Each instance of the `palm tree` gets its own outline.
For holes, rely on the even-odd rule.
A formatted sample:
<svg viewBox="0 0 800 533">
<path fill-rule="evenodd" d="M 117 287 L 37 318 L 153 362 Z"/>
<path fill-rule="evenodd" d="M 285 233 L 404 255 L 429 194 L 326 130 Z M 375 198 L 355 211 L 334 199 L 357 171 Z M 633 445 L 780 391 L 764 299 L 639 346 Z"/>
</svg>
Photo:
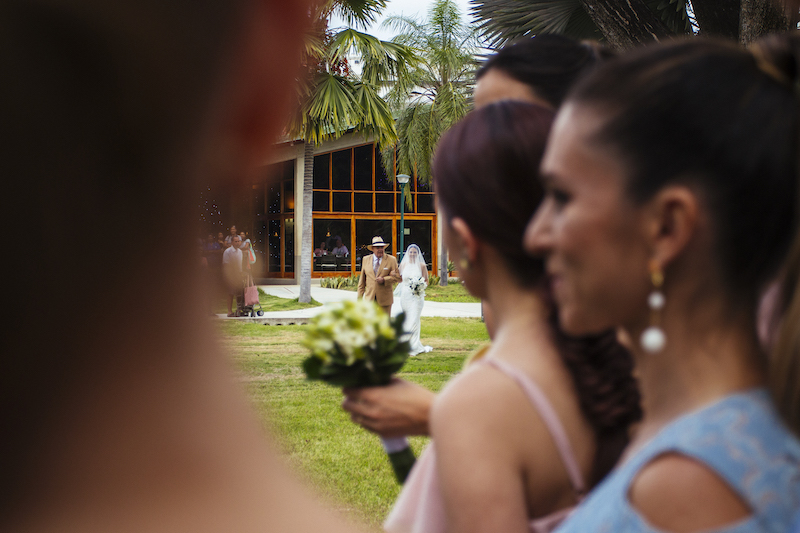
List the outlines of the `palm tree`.
<svg viewBox="0 0 800 533">
<path fill-rule="evenodd" d="M 625 38 L 630 37 L 631 41 L 651 40 L 656 36 L 662 36 L 690 33 L 693 20 L 688 9 L 689 0 L 634 0 L 635 6 L 627 6 L 631 9 L 640 8 L 646 16 L 639 15 L 639 26 L 629 28 L 629 36 L 616 35 L 608 28 L 598 26 L 598 16 L 592 16 L 594 5 L 606 0 L 478 0 L 472 0 L 473 10 L 481 21 L 480 28 L 493 46 L 499 46 L 521 37 L 547 33 L 558 33 L 578 39 L 589 39 L 607 41 L 613 45 L 622 45 Z M 636 31 L 641 31 L 644 35 L 632 35 Z M 625 6 L 617 6 L 620 12 Z"/>
<path fill-rule="evenodd" d="M 745 42 L 749 42 L 761 35 L 796 27 L 798 18 L 797 1 L 785 2 L 770 0 L 629 0 L 623 3 L 616 0 L 472 0 L 473 11 L 481 21 L 481 29 L 494 47 L 520 37 L 546 33 L 559 33 L 579 39 L 598 39 L 616 48 L 623 49 L 671 36 L 694 33 Z M 793 6 L 794 10 L 780 11 L 781 2 Z"/>
<path fill-rule="evenodd" d="M 431 182 L 430 162 L 437 143 L 442 133 L 469 111 L 477 62 L 475 58 L 479 49 L 478 30 L 463 22 L 458 6 L 451 0 L 436 0 L 430 8 L 428 19 L 424 21 L 402 16 L 390 17 L 382 24 L 400 32 L 392 42 L 412 47 L 417 51 L 420 60 L 409 68 L 406 76 L 396 78 L 387 98 L 399 117 L 397 122 L 398 142 L 383 149 L 383 160 L 388 176 L 394 176 L 396 172 L 411 175 L 424 183 Z M 447 255 L 445 249 L 439 262 L 441 283 L 447 284 Z"/>
<path fill-rule="evenodd" d="M 381 146 L 396 142 L 397 136 L 393 117 L 387 103 L 379 94 L 380 87 L 389 79 L 407 77 L 407 64 L 413 60 L 413 52 L 407 47 L 397 43 L 385 42 L 350 27 L 334 32 L 327 27 L 331 14 L 336 13 L 348 23 L 363 26 L 373 21 L 375 16 L 385 5 L 385 0 L 335 0 L 327 3 L 312 14 L 314 18 L 311 31 L 307 35 L 304 63 L 306 71 L 298 86 L 298 100 L 297 111 L 287 128 L 290 135 L 304 139 L 304 164 L 302 226 L 300 262 L 300 302 L 311 302 L 310 288 L 313 239 L 312 203 L 314 147 L 324 141 L 339 137 L 351 130 L 376 138 Z M 351 50 L 357 51 L 364 62 L 361 77 L 352 75 L 344 55 Z"/>
</svg>

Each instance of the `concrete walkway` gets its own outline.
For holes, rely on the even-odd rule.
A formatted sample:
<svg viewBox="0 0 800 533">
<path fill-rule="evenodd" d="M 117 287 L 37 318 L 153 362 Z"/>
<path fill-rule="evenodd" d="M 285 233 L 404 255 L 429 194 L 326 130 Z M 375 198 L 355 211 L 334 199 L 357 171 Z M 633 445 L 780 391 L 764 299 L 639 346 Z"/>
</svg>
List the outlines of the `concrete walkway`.
<svg viewBox="0 0 800 533">
<path fill-rule="evenodd" d="M 263 316 L 229 318 L 223 314 L 218 316 L 227 320 L 233 320 L 278 325 L 305 324 L 312 317 L 321 311 L 323 306 L 311 308 L 286 311 L 265 312 Z M 480 303 L 442 302 L 436 302 L 426 301 L 421 316 L 432 317 L 467 317 L 480 318 L 481 314 Z M 346 300 L 356 300 L 357 293 L 352 291 L 324 288 L 312 284 L 311 289 L 311 295 L 313 299 L 323 304 L 338 302 Z M 289 299 L 298 298 L 300 289 L 299 285 L 262 285 L 258 288 L 271 295 Z M 400 303 L 396 300 L 392 307 L 392 317 L 401 312 Z"/>
</svg>

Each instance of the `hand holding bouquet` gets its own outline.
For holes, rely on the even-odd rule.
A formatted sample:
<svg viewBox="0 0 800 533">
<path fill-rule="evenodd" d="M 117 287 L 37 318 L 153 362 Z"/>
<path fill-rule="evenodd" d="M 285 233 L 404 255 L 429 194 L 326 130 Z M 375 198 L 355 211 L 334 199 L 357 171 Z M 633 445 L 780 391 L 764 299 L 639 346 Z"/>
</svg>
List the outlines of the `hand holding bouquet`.
<svg viewBox="0 0 800 533">
<path fill-rule="evenodd" d="M 425 290 L 427 286 L 427 282 L 423 278 L 419 277 L 415 277 L 408 280 L 408 285 L 411 292 L 414 296 L 419 297 L 425 297 Z"/>
<path fill-rule="evenodd" d="M 392 319 L 373 302 L 358 300 L 347 301 L 332 305 L 312 319 L 308 334 L 302 344 L 311 350 L 311 354 L 303 363 L 303 368 L 309 380 L 320 380 L 340 387 L 359 387 L 389 384 L 393 375 L 402 367 L 408 357 L 410 346 L 403 329 L 404 313 Z M 398 480 L 402 483 L 416 460 L 406 438 L 392 439 L 382 439 Z"/>
</svg>

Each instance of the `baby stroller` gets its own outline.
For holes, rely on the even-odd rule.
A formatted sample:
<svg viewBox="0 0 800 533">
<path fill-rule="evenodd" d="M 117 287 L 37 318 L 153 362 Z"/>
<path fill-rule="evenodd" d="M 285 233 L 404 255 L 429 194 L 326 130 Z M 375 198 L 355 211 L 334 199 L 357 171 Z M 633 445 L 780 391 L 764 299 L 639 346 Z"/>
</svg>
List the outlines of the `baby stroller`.
<svg viewBox="0 0 800 533">
<path fill-rule="evenodd" d="M 249 317 L 263 316 L 264 313 L 260 305 L 258 289 L 253 280 L 252 276 L 248 273 L 244 282 L 244 304 L 241 310 L 240 316 L 251 316 Z M 258 311 L 254 310 L 257 305 L 258 307 Z"/>
</svg>

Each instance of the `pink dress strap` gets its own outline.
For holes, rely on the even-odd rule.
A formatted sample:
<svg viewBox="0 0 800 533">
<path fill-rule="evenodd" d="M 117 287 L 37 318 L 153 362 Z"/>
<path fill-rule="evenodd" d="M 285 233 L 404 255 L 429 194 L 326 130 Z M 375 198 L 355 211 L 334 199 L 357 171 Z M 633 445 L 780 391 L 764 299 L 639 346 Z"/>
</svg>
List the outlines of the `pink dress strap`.
<svg viewBox="0 0 800 533">
<path fill-rule="evenodd" d="M 573 487 L 579 499 L 586 493 L 586 486 L 577 461 L 565 430 L 550 402 L 536 383 L 520 371 L 508 363 L 492 358 L 486 358 L 477 363 L 492 366 L 517 382 L 541 417 L 552 437 L 566 469 Z"/>
</svg>

